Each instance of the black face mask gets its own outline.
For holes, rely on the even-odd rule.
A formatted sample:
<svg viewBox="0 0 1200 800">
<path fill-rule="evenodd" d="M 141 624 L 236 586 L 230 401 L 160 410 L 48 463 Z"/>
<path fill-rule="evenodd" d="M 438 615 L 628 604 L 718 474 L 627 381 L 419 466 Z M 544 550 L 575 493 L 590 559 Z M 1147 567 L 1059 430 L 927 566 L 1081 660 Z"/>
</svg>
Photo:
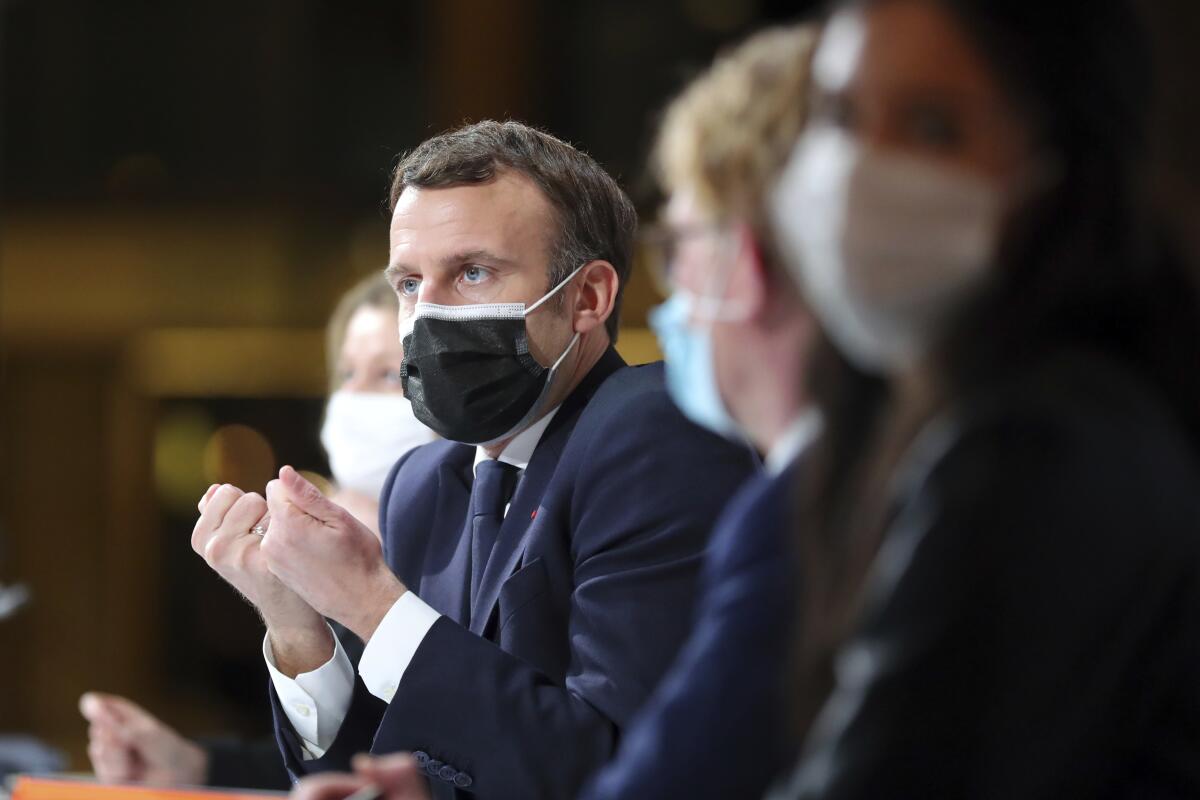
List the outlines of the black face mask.
<svg viewBox="0 0 1200 800">
<path fill-rule="evenodd" d="M 552 366 L 544 367 L 530 355 L 525 318 L 575 276 L 578 270 L 527 309 L 523 303 L 499 303 L 450 306 L 425 303 L 416 304 L 411 331 L 403 336 L 404 358 L 401 373 L 402 386 L 417 419 L 446 439 L 474 445 L 491 444 L 516 433 L 538 418 L 558 367 L 578 341 L 578 333 Z"/>
</svg>

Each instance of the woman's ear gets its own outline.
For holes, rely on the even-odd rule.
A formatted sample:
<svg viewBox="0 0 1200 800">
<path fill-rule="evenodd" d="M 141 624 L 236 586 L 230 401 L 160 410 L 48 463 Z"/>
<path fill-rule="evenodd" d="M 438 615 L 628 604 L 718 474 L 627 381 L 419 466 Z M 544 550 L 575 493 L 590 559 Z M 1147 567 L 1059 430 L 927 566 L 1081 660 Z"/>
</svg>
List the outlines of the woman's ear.
<svg viewBox="0 0 1200 800">
<path fill-rule="evenodd" d="M 585 265 L 581 272 L 582 279 L 574 301 L 573 314 L 574 330 L 582 335 L 598 327 L 603 327 L 615 309 L 619 286 L 619 278 L 616 270 L 609 261 L 595 260 Z"/>
</svg>

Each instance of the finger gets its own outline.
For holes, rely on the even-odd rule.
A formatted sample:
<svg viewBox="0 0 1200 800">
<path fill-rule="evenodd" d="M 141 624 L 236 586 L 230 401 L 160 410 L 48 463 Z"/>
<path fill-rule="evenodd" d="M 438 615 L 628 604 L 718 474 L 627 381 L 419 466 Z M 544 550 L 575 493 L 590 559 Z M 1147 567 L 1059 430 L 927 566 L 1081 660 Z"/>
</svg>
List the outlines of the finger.
<svg viewBox="0 0 1200 800">
<path fill-rule="evenodd" d="M 89 736 L 95 743 L 127 749 L 130 757 L 153 752 L 165 743 L 179 738 L 177 733 L 135 703 L 119 696 L 89 693 L 82 698 L 80 704 L 86 718 L 92 723 L 89 728 Z"/>
<path fill-rule="evenodd" d="M 247 493 L 237 499 L 226 514 L 222 526 L 223 530 L 233 535 L 244 534 L 249 534 L 251 530 L 267 513 L 268 508 L 265 499 L 257 493 Z"/>
<path fill-rule="evenodd" d="M 113 695 L 107 697 L 105 702 L 111 712 L 123 721 L 114 731 L 126 744 L 142 749 L 161 741 L 164 736 L 176 734 L 174 730 L 140 706 L 123 697 Z"/>
<path fill-rule="evenodd" d="M 415 759 L 408 752 L 379 757 L 361 755 L 354 758 L 353 765 L 356 773 L 368 779 L 386 792 L 389 798 L 415 798 L 424 796 L 424 778 Z"/>
<path fill-rule="evenodd" d="M 97 778 L 102 781 L 116 780 L 114 766 L 110 763 L 107 746 L 97 741 L 90 741 L 87 748 L 88 757 Z"/>
<path fill-rule="evenodd" d="M 294 502 L 292 494 L 279 479 L 274 479 L 267 484 L 265 492 L 268 508 L 268 513 L 272 521 L 276 523 L 275 527 L 268 531 L 268 535 L 292 529 L 293 523 L 315 522 L 322 525 L 326 524 L 323 520 L 315 518 Z M 282 535 L 276 538 L 287 538 Z"/>
<path fill-rule="evenodd" d="M 289 501 L 303 512 L 323 522 L 331 522 L 341 518 L 344 510 L 324 496 L 317 487 L 302 476 L 290 466 L 285 465 L 279 472 L 279 483 Z"/>
<path fill-rule="evenodd" d="M 81 697 L 81 705 L 88 705 L 94 709 L 99 708 L 102 713 L 112 716 L 120 721 L 125 722 L 139 718 L 146 718 L 158 721 L 155 717 L 139 705 L 122 696 L 98 692 L 90 692 Z"/>
<path fill-rule="evenodd" d="M 119 769 L 131 769 L 135 756 L 135 748 L 121 737 L 119 729 L 100 726 L 89 726 L 89 735 L 88 742 L 89 754 L 95 760 L 101 761 L 110 772 Z"/>
<path fill-rule="evenodd" d="M 220 484 L 212 484 L 206 491 L 197 504 L 198 512 L 203 513 L 204 509 L 212 496 L 220 486 Z"/>
<path fill-rule="evenodd" d="M 277 515 L 283 512 L 290 503 L 290 496 L 287 490 L 279 479 L 273 479 L 267 483 L 264 492 L 270 514 Z"/>
<path fill-rule="evenodd" d="M 134 758 L 131 752 L 120 744 L 113 742 L 100 741 L 89 745 L 88 750 L 89 757 L 98 778 L 103 781 L 110 782 L 126 782 L 136 779 Z"/>
<path fill-rule="evenodd" d="M 121 712 L 121 708 L 112 702 L 117 699 L 115 695 L 97 692 L 88 692 L 81 696 L 79 703 L 79 709 L 83 717 L 94 724 L 109 727 L 119 727 L 124 724 L 125 719 Z"/>
<path fill-rule="evenodd" d="M 100 694 L 92 692 L 81 694 L 78 705 L 79 711 L 83 717 L 94 724 L 102 720 L 107 721 L 108 714 L 105 708 Z"/>
<path fill-rule="evenodd" d="M 367 785 L 368 781 L 360 776 L 340 773 L 325 773 L 307 777 L 300 781 L 293 790 L 290 796 L 291 800 L 342 800 L 351 794 Z"/>
<path fill-rule="evenodd" d="M 201 514 L 194 528 L 192 538 L 192 545 L 194 550 L 202 554 L 208 541 L 221 526 L 228 511 L 245 492 L 229 484 L 222 484 L 212 495 Z"/>
<path fill-rule="evenodd" d="M 118 747 L 122 747 L 126 744 L 121 740 L 117 728 L 94 724 L 89 726 L 89 743 L 101 746 Z"/>
<path fill-rule="evenodd" d="M 239 571 L 254 571 L 263 567 L 256 559 L 255 551 L 261 551 L 264 538 L 257 535 L 248 534 L 228 541 L 222 557 L 223 563 Z M 248 597 L 252 603 L 255 601 Z"/>
</svg>

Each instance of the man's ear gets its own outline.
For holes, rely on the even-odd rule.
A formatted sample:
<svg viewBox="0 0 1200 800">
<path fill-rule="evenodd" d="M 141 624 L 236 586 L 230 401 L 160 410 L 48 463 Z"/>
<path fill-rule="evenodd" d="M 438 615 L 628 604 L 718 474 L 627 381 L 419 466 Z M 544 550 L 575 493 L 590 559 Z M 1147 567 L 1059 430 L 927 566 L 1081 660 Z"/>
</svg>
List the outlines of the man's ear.
<svg viewBox="0 0 1200 800">
<path fill-rule="evenodd" d="M 768 305 L 771 277 L 764 259 L 763 249 L 753 229 L 747 224 L 739 224 L 733 233 L 736 237 L 736 254 L 728 287 L 725 293 L 725 300 L 731 307 L 740 309 L 747 319 L 760 319 L 766 312 Z"/>
<path fill-rule="evenodd" d="M 581 277 L 575 297 L 573 311 L 574 330 L 582 335 L 598 327 L 603 327 L 615 308 L 619 287 L 619 279 L 616 269 L 606 260 L 596 260 L 586 264 L 580 273 Z"/>
</svg>

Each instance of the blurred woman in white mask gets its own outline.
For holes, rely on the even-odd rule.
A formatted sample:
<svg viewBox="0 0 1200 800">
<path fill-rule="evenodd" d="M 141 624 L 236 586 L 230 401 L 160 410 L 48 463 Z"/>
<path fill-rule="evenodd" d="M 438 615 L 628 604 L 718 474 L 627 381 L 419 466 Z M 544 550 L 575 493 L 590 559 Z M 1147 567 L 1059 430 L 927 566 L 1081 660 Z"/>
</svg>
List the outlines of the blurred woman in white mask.
<svg viewBox="0 0 1200 800">
<path fill-rule="evenodd" d="M 1200 310 L 1193 270 L 1166 236 L 1161 214 L 1145 195 L 1151 55 L 1131 0 L 837 0 L 815 55 L 808 126 L 774 192 L 773 215 L 791 267 L 829 340 L 810 383 L 826 425 L 803 474 L 799 536 L 804 596 L 796 652 L 798 709 L 807 738 L 796 772 L 778 788 L 779 798 L 1071 798 L 1194 797 L 1200 795 Z"/>
<path fill-rule="evenodd" d="M 360 281 L 342 297 L 326 328 L 330 378 L 330 395 L 321 434 L 335 483 L 333 498 L 378 534 L 379 493 L 390 467 L 411 448 L 432 441 L 437 436 L 416 420 L 399 384 L 403 353 L 398 332 L 396 295 L 378 272 Z M 161 786 L 205 785 L 262 789 L 286 789 L 290 784 L 273 739 L 249 742 L 231 738 L 198 742 L 189 740 L 138 705 L 123 697 L 93 692 L 81 697 L 80 708 L 89 723 L 89 756 L 99 780 L 116 783 L 142 783 Z M 353 636 L 344 636 L 343 644 L 355 659 L 362 646 Z"/>
<path fill-rule="evenodd" d="M 326 330 L 331 392 L 320 437 L 327 454 L 336 489 L 332 499 L 349 510 L 378 535 L 378 497 L 388 473 L 397 460 L 412 448 L 434 440 L 437 435 L 415 418 L 409 401 L 403 395 L 399 376 L 404 356 L 397 329 L 398 302 L 394 291 L 381 276 L 373 275 L 358 283 L 341 299 Z"/>
</svg>

